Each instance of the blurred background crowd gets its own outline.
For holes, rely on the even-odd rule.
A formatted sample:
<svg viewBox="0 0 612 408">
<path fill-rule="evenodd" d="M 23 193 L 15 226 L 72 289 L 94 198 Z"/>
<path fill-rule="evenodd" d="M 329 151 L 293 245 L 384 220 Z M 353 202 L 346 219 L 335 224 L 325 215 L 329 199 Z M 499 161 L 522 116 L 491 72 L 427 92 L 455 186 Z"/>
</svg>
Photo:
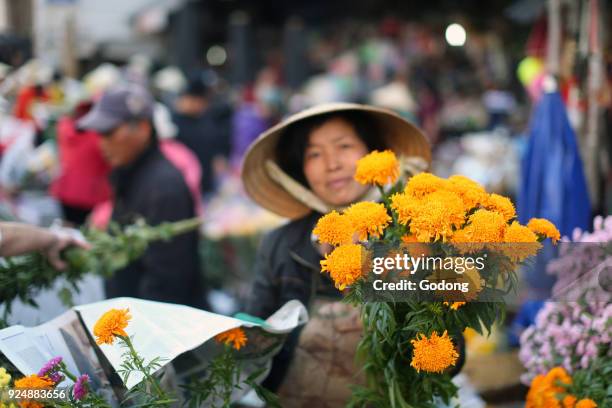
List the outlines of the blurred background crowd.
<svg viewBox="0 0 612 408">
<path fill-rule="evenodd" d="M 483 184 L 489 191 L 511 196 L 520 209 L 530 206 L 525 187 L 530 176 L 524 162 L 552 163 L 556 152 L 554 129 L 545 121 L 568 117 L 589 195 L 578 197 L 570 188 L 551 190 L 550 200 L 577 200 L 589 218 L 608 214 L 612 204 L 611 142 L 612 56 L 609 28 L 612 24 L 609 2 L 593 0 L 542 0 L 444 1 L 299 0 L 282 2 L 237 0 L 0 0 L 0 220 L 16 220 L 46 226 L 58 218 L 73 226 L 92 225 L 104 228 L 109 218 L 111 190 L 107 180 L 110 168 L 100 151 L 96 132 L 81 130 L 75 124 L 109 86 L 128 81 L 145 85 L 156 98 L 155 125 L 165 155 L 176 158 L 205 220 L 200 253 L 212 307 L 223 314 L 238 311 L 249 287 L 250 269 L 261 234 L 284 221 L 253 204 L 243 192 L 239 176 L 241 159 L 256 136 L 289 114 L 323 102 L 343 101 L 372 104 L 392 109 L 422 128 L 433 148 L 432 172 L 443 177 L 461 173 Z M 82 285 L 81 302 L 102 297 L 99 283 L 92 280 Z M 24 323 L 42 322 L 58 312 L 52 307 L 20 316 Z M 536 110 L 546 92 L 558 91 L 564 103 Z M 470 343 L 485 354 L 503 341 L 495 336 Z M 530 140 L 549 136 L 553 142 L 525 156 Z M 537 291 L 552 284 L 544 272 L 531 281 Z M 567 236 L 574 228 L 591 229 L 589 225 L 570 223 L 559 228 Z"/>
</svg>

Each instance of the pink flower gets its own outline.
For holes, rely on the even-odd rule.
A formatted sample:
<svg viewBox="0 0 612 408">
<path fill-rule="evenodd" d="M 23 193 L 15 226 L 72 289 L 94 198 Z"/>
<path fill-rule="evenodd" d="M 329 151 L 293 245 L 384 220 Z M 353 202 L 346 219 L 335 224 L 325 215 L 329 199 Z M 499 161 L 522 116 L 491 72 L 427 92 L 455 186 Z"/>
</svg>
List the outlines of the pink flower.
<svg viewBox="0 0 612 408">
<path fill-rule="evenodd" d="M 74 386 L 73 391 L 73 395 L 76 400 L 82 400 L 87 394 L 88 390 L 89 376 L 86 374 L 82 374 L 77 380 Z"/>
</svg>

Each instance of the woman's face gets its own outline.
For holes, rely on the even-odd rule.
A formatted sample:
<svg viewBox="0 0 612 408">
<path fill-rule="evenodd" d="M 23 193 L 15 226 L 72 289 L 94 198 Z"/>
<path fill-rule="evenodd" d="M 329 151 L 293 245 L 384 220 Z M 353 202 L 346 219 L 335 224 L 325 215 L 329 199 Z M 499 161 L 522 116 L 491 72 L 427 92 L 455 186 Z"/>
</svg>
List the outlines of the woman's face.
<svg viewBox="0 0 612 408">
<path fill-rule="evenodd" d="M 359 184 L 353 177 L 355 173 L 357 161 L 368 153 L 368 149 L 364 142 L 359 138 L 351 125 L 341 118 L 334 118 L 325 122 L 310 133 L 304 156 L 304 174 L 312 191 L 326 203 L 335 206 L 343 206 L 355 202 L 367 192 L 369 186 Z"/>
</svg>

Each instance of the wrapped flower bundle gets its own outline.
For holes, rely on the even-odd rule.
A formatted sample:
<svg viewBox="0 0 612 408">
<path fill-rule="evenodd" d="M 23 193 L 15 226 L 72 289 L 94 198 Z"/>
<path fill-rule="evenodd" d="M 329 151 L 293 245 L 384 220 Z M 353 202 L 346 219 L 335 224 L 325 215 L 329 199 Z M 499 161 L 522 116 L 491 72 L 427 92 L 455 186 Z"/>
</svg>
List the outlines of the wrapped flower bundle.
<svg viewBox="0 0 612 408">
<path fill-rule="evenodd" d="M 0 263 L 0 298 L 4 307 L 4 321 L 12 311 L 10 307 L 13 300 L 18 299 L 33 306 L 37 306 L 33 298 L 40 290 L 50 288 L 58 278 L 64 278 L 69 287 L 65 287 L 59 294 L 65 304 L 72 306 L 72 291 L 78 291 L 78 283 L 88 272 L 107 277 L 142 256 L 150 243 L 160 240 L 167 240 L 177 235 L 199 228 L 201 224 L 201 219 L 195 218 L 171 223 L 165 223 L 155 226 L 149 226 L 143 220 L 122 229 L 116 225 L 111 225 L 109 232 L 92 229 L 85 230 L 85 235 L 92 248 L 88 250 L 76 247 L 65 250 L 64 257 L 68 265 L 65 270 L 59 271 L 53 268 L 42 255 L 37 254 L 7 258 L 5 263 Z"/>
<path fill-rule="evenodd" d="M 508 198 L 495 194 L 489 194 L 477 183 L 463 176 L 453 176 L 446 180 L 425 172 L 415 176 L 404 184 L 399 181 L 399 162 L 391 151 L 379 152 L 375 151 L 359 160 L 355 178 L 359 183 L 376 185 L 381 193 L 381 202 L 358 202 L 341 212 L 333 211 L 320 219 L 313 232 L 321 243 L 332 244 L 334 248 L 321 263 L 322 272 L 329 273 L 337 288 L 345 292 L 345 301 L 361 308 L 363 336 L 357 351 L 357 357 L 363 365 L 367 383 L 362 387 L 355 387 L 351 406 L 432 407 L 441 399 L 448 404 L 458 390 L 451 380 L 453 370 L 464 356 L 458 345 L 462 331 L 469 326 L 482 333 L 502 317 L 505 309 L 503 295 L 516 286 L 516 266 L 537 253 L 544 239 L 560 240 L 559 233 L 553 224 L 543 219 L 532 219 L 526 227 L 517 221 L 514 206 Z M 462 262 L 465 257 L 480 259 L 481 266 Z M 383 286 L 382 280 L 396 285 L 403 284 L 401 291 L 395 291 L 391 285 Z M 426 291 L 423 282 L 441 283 Z M 433 267 L 427 266 L 426 259 L 434 260 Z M 442 266 L 448 260 L 450 267 Z"/>
</svg>

